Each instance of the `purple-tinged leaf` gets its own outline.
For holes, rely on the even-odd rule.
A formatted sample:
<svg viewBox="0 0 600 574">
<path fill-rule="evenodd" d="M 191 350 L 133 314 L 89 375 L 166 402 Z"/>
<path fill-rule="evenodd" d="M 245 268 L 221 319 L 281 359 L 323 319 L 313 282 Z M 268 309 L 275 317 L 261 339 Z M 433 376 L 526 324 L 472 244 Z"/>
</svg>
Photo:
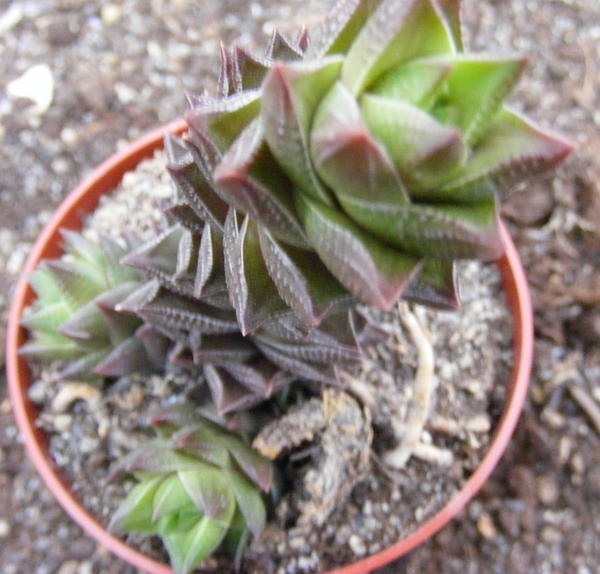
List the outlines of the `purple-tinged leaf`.
<svg viewBox="0 0 600 574">
<path fill-rule="evenodd" d="M 222 368 L 215 367 L 206 363 L 204 366 L 204 374 L 219 416 L 238 410 L 245 410 L 261 401 L 262 398 L 249 390 L 239 383 L 232 375 Z"/>
<path fill-rule="evenodd" d="M 505 108 L 498 112 L 483 138 L 464 167 L 449 181 L 444 184 L 443 189 L 448 190 L 460 189 L 467 185 L 471 185 L 489 177 L 500 186 L 501 191 L 508 191 L 517 183 L 526 177 L 536 175 L 562 163 L 575 149 L 574 144 L 560 137 L 541 130 L 526 119 Z"/>
<path fill-rule="evenodd" d="M 176 270 L 173 279 L 176 284 L 181 287 L 184 292 L 190 291 L 190 285 L 194 284 L 198 261 L 200 245 L 200 236 L 184 229 L 180 239 L 177 251 Z"/>
<path fill-rule="evenodd" d="M 305 228 L 315 249 L 332 274 L 352 293 L 365 302 L 383 310 L 389 310 L 399 298 L 421 266 L 418 258 L 400 253 L 370 236 L 338 212 L 304 198 L 299 205 Z"/>
<path fill-rule="evenodd" d="M 187 201 L 178 201 L 176 202 L 171 202 L 162 205 L 162 209 L 166 214 L 174 219 L 178 223 L 187 229 L 197 234 L 201 234 L 205 226 L 204 224 L 205 218 L 200 218 Z"/>
<path fill-rule="evenodd" d="M 206 226 L 202 233 L 198 257 L 198 261 L 193 293 L 194 297 L 201 299 L 219 293 L 226 291 L 223 245 L 223 233 L 219 230 L 211 226 Z"/>
<path fill-rule="evenodd" d="M 432 259 L 426 261 L 421 272 L 417 278 L 413 280 L 404 294 L 403 299 L 415 303 L 444 310 L 448 310 L 455 311 L 460 309 L 460 299 L 458 291 L 455 270 L 455 264 L 451 261 L 444 261 Z"/>
<path fill-rule="evenodd" d="M 98 381 L 98 376 L 93 373 L 95 367 L 107 357 L 110 351 L 110 347 L 106 347 L 96 352 L 88 352 L 82 356 L 71 361 L 63 368 L 59 374 L 59 378 L 62 380 L 89 381 Z"/>
<path fill-rule="evenodd" d="M 266 338 L 259 340 L 257 337 L 256 344 L 265 356 L 272 362 L 284 370 L 311 381 L 332 385 L 338 384 L 336 367 L 331 364 L 314 364 L 291 357 L 286 352 L 282 352 L 270 344 L 270 340 Z"/>
<path fill-rule="evenodd" d="M 240 221 L 239 216 L 232 210 L 228 216 L 225 228 L 224 244 L 226 280 L 232 304 L 235 309 L 241 332 L 245 335 L 256 329 L 262 323 L 276 313 L 285 312 L 288 308 L 280 297 L 276 288 L 268 273 L 260 248 L 257 227 L 255 223 L 247 217 Z"/>
<path fill-rule="evenodd" d="M 301 60 L 303 57 L 303 52 L 286 38 L 277 30 L 274 30 L 269 43 L 266 53 L 266 59 L 273 61 L 292 61 Z"/>
<path fill-rule="evenodd" d="M 76 341 L 85 348 L 92 344 L 91 350 L 96 350 L 110 343 L 106 331 L 106 325 L 101 312 L 97 305 L 92 301 L 81 307 L 65 322 L 57 329 L 57 332 Z"/>
<path fill-rule="evenodd" d="M 306 246 L 306 238 L 295 211 L 293 184 L 280 169 L 264 139 L 261 124 L 257 121 L 250 124 L 222 159 L 214 174 L 217 191 L 232 207 L 259 222 L 285 241 L 298 246 Z"/>
<path fill-rule="evenodd" d="M 222 44 L 220 45 L 221 56 L 221 62 L 218 83 L 218 93 L 224 98 L 234 94 L 239 90 L 236 90 L 236 83 L 234 73 L 234 60 L 233 53 Z"/>
<path fill-rule="evenodd" d="M 266 229 L 259 229 L 260 246 L 266 267 L 270 276 L 277 288 L 279 295 L 305 325 L 310 329 L 314 328 L 330 313 L 348 304 L 350 300 L 354 299 L 332 274 L 327 269 L 316 253 L 278 242 Z"/>
<path fill-rule="evenodd" d="M 171 473 L 181 471 L 192 471 L 202 468 L 202 463 L 196 459 L 190 456 L 171 449 L 169 445 L 163 441 L 159 440 L 153 440 L 146 443 L 138 450 L 131 453 L 119 461 L 111 470 L 109 474 L 109 480 L 111 481 L 125 474 L 136 474 L 140 472 L 155 473 Z"/>
<path fill-rule="evenodd" d="M 342 206 L 352 220 L 383 242 L 405 252 L 426 258 L 447 259 L 477 259 L 485 261 L 497 260 L 504 252 L 504 245 L 501 238 L 497 200 L 493 198 L 473 204 L 434 204 L 430 205 L 414 204 L 396 206 L 373 203 L 351 199 L 341 198 Z"/>
<path fill-rule="evenodd" d="M 158 372 L 164 370 L 167 363 L 168 352 L 171 346 L 172 341 L 150 325 L 143 324 L 136 332 L 135 335 L 143 343 L 148 361 L 152 369 Z"/>
<path fill-rule="evenodd" d="M 343 84 L 337 83 L 323 100 L 316 113 L 311 134 L 311 153 L 318 174 L 332 190 L 339 200 L 346 197 L 396 205 L 408 203 L 409 199 L 398 174 L 386 150 L 373 136 L 365 124 L 358 103 Z"/>
<path fill-rule="evenodd" d="M 342 80 L 356 97 L 361 94 L 375 81 L 391 69 L 416 58 L 454 52 L 453 39 L 444 21 L 430 0 L 382 0 L 377 9 L 363 27 L 347 53 L 342 72 Z"/>
<path fill-rule="evenodd" d="M 312 197 L 330 205 L 332 201 L 327 190 L 316 174 L 310 158 L 309 147 L 309 137 L 312 119 L 319 102 L 337 80 L 341 68 L 342 58 L 332 56 L 322 60 L 287 64 L 276 63 L 265 79 L 263 86 L 261 115 L 265 138 L 274 156 L 294 183 L 301 189 Z"/>
<path fill-rule="evenodd" d="M 174 136 L 165 138 L 165 147 L 168 159 L 167 169 L 182 195 L 198 218 L 222 229 L 228 208 L 227 204 L 215 193 L 214 189 L 207 176 L 195 161 L 196 155 L 202 154 L 198 148 Z M 207 171 L 213 168 L 203 167 Z"/>
<path fill-rule="evenodd" d="M 234 68 L 236 87 L 236 91 L 250 90 L 259 89 L 270 67 L 269 61 L 265 59 L 261 59 L 251 54 L 239 46 L 235 45 L 233 50 L 234 62 Z"/>
<path fill-rule="evenodd" d="M 263 456 L 251 447 L 243 443 L 238 439 L 227 435 L 223 440 L 235 461 L 243 473 L 255 484 L 265 492 L 269 492 L 273 483 L 273 466 L 270 460 Z"/>
<path fill-rule="evenodd" d="M 305 26 L 302 27 L 298 34 L 296 39 L 295 44 L 300 52 L 305 56 L 310 46 L 310 36 Z"/>
<path fill-rule="evenodd" d="M 135 337 L 131 337 L 112 350 L 108 356 L 95 366 L 93 370 L 94 374 L 106 377 L 116 378 L 129 375 L 135 373 L 148 373 L 153 371 L 152 365 L 148 359 L 143 342 Z"/>
<path fill-rule="evenodd" d="M 409 175 L 413 178 L 424 178 L 430 175 L 436 177 L 456 169 L 466 161 L 467 150 L 459 129 L 441 124 L 427 113 L 412 105 L 404 102 L 367 94 L 361 100 L 363 114 L 367 125 L 377 139 L 383 143 L 395 164 L 404 176 Z"/>
<path fill-rule="evenodd" d="M 191 294 L 191 286 L 174 282 L 174 278 L 177 273 L 179 245 L 182 238 L 188 231 L 179 226 L 172 226 L 159 235 L 125 257 L 122 261 L 123 265 L 131 266 L 141 270 L 151 277 L 156 279 L 162 284 L 181 294 Z"/>
<path fill-rule="evenodd" d="M 288 373 L 280 370 L 263 357 L 259 357 L 251 362 L 239 363 L 234 363 L 224 366 L 224 369 L 242 385 L 257 395 L 263 398 L 269 398 L 277 391 L 293 381 L 295 377 Z"/>
<path fill-rule="evenodd" d="M 256 348 L 250 341 L 239 334 L 232 334 L 230 335 L 203 335 L 196 337 L 192 337 L 191 344 L 191 348 L 193 355 L 194 364 L 198 365 L 209 363 L 216 365 L 227 365 L 231 363 L 243 362 L 252 358 L 257 352 Z"/>
</svg>

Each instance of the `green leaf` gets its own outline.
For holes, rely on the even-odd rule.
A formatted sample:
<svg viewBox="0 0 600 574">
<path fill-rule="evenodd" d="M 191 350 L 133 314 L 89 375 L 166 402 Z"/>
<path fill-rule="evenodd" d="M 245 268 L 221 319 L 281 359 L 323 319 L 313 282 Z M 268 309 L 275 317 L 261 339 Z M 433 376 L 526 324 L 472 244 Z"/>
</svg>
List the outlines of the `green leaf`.
<svg viewBox="0 0 600 574">
<path fill-rule="evenodd" d="M 453 53 L 454 49 L 452 37 L 444 21 L 430 0 L 382 0 L 379 7 L 366 23 L 348 52 L 342 71 L 342 80 L 356 97 L 361 94 L 388 71 L 414 59 L 437 54 Z"/>
<path fill-rule="evenodd" d="M 498 112 L 483 138 L 475 149 L 467 164 L 443 185 L 443 190 L 450 192 L 489 178 L 498 183 L 502 191 L 507 191 L 525 177 L 534 175 L 556 166 L 566 159 L 574 150 L 574 145 L 562 138 L 543 131 L 526 119 L 504 107 Z"/>
<path fill-rule="evenodd" d="M 117 533 L 122 533 L 133 532 L 151 534 L 155 533 L 156 529 L 153 518 L 154 510 L 154 498 L 157 491 L 164 479 L 164 476 L 157 476 L 148 480 L 141 482 L 135 486 L 114 514 L 108 527 L 109 531 Z"/>
<path fill-rule="evenodd" d="M 234 208 L 262 224 L 283 240 L 297 246 L 306 246 L 306 238 L 297 216 L 294 203 L 294 185 L 279 166 L 264 139 L 261 125 L 257 120 L 248 126 L 225 155 L 215 170 L 214 177 L 220 195 Z"/>
<path fill-rule="evenodd" d="M 72 313 L 67 304 L 63 301 L 41 305 L 39 299 L 37 304 L 21 319 L 20 324 L 27 329 L 39 331 L 50 334 L 54 333 L 58 328 L 62 324 L 70 317 Z"/>
<path fill-rule="evenodd" d="M 40 304 L 60 302 L 64 302 L 65 305 L 69 305 L 69 301 L 65 299 L 64 295 L 62 290 L 55 280 L 53 275 L 47 267 L 42 262 L 39 267 L 30 273 L 27 278 L 29 283 L 35 292 Z M 72 305 L 68 307 L 72 309 Z"/>
<path fill-rule="evenodd" d="M 346 0 L 335 4 L 328 14 L 324 22 L 311 35 L 313 39 L 308 51 L 308 56 L 320 58 L 326 55 L 346 54 L 365 23 L 380 3 L 380 0 Z"/>
<path fill-rule="evenodd" d="M 437 4 L 442 11 L 445 17 L 445 19 L 451 31 L 455 45 L 455 49 L 462 52 L 464 48 L 462 36 L 461 9 L 461 0 L 435 0 Z"/>
<path fill-rule="evenodd" d="M 66 261 L 62 259 L 50 260 L 44 262 L 44 267 L 49 270 L 55 282 L 62 291 L 62 296 L 73 309 L 80 307 L 104 291 L 107 287 L 103 273 L 84 262 L 80 261 Z"/>
<path fill-rule="evenodd" d="M 153 509 L 152 522 L 156 522 L 160 519 L 171 514 L 190 513 L 194 512 L 197 516 L 197 509 L 189 495 L 187 493 L 178 475 L 174 474 L 165 478 L 155 491 L 153 499 Z"/>
<path fill-rule="evenodd" d="M 427 58 L 413 61 L 391 70 L 383 76 L 369 89 L 369 93 L 385 98 L 400 100 L 421 108 L 430 108 L 433 96 L 452 70 L 452 59 Z"/>
<path fill-rule="evenodd" d="M 457 128 L 441 124 L 425 112 L 408 103 L 368 94 L 362 97 L 361 105 L 366 123 L 375 136 L 383 143 L 398 169 L 412 178 L 425 178 L 430 177 L 443 178 L 444 174 L 451 173 L 466 161 L 467 150 L 460 132 Z"/>
<path fill-rule="evenodd" d="M 102 269 L 106 263 L 104 253 L 97 243 L 86 238 L 77 232 L 66 229 L 60 229 L 60 233 L 65 243 L 65 251 L 71 254 L 77 259 L 85 261 L 94 267 Z"/>
<path fill-rule="evenodd" d="M 185 116 L 186 120 L 192 129 L 198 131 L 206 133 L 211 138 L 219 151 L 225 152 L 251 121 L 259 114 L 261 107 L 261 95 L 259 90 L 255 90 L 233 95 L 227 98 L 215 100 L 207 100 L 201 106 L 191 110 Z"/>
<path fill-rule="evenodd" d="M 527 58 L 517 57 L 498 57 L 482 55 L 451 57 L 439 60 L 440 65 L 449 65 L 453 67 L 442 88 L 438 93 L 439 99 L 430 112 L 444 122 L 460 128 L 466 142 L 471 146 L 476 145 L 485 133 L 490 121 L 506 97 L 510 93 L 517 82 L 527 62 Z M 431 64 L 435 65 L 435 59 Z"/>
<path fill-rule="evenodd" d="M 250 482 L 244 477 L 231 470 L 226 476 L 235 496 L 239 508 L 253 536 L 258 537 L 264 529 L 266 522 L 266 512 L 265 503 L 259 490 Z"/>
<path fill-rule="evenodd" d="M 288 308 L 279 296 L 277 289 L 269 275 L 262 255 L 259 242 L 257 225 L 247 216 L 240 222 L 236 213 L 231 211 L 226 223 L 224 242 L 226 279 L 232 304 L 235 309 L 238 321 L 242 334 L 246 335 L 275 313 L 287 312 Z"/>
<path fill-rule="evenodd" d="M 476 203 L 459 205 L 445 204 L 426 205 L 416 204 L 395 206 L 341 198 L 342 206 L 354 221 L 383 242 L 404 251 L 427 258 L 495 260 L 503 254 L 504 248 L 499 228 L 499 216 L 496 198 Z"/>
<path fill-rule="evenodd" d="M 250 480 L 265 492 L 269 492 L 273 482 L 273 464 L 250 446 L 244 443 L 235 437 L 231 436 L 224 436 L 223 441 L 226 446 L 240 468 Z"/>
<path fill-rule="evenodd" d="M 302 197 L 299 207 L 304 226 L 311 241 L 324 263 L 336 278 L 352 293 L 365 302 L 384 310 L 390 310 L 405 289 L 419 267 L 418 258 L 400 253 L 376 240 L 338 212 Z"/>
<path fill-rule="evenodd" d="M 70 359 L 80 354 L 81 350 L 76 344 L 65 337 L 56 333 L 49 333 L 37 332 L 33 339 L 28 340 L 24 345 L 19 348 L 19 355 L 26 357 L 34 357 L 39 360 L 48 361 Z"/>
<path fill-rule="evenodd" d="M 264 80 L 261 115 L 265 138 L 274 156 L 291 179 L 301 190 L 324 203 L 331 204 L 331 198 L 316 174 L 310 158 L 309 149 L 309 136 L 312 119 L 319 102 L 338 78 L 342 63 L 342 59 L 338 57 L 328 57 L 320 61 L 293 63 L 276 63 Z"/>
<path fill-rule="evenodd" d="M 229 526 L 235 510 L 235 498 L 231 487 L 226 480 L 223 471 L 209 464 L 198 462 L 197 468 L 193 470 L 181 470 L 177 474 L 186 492 L 196 506 L 204 515 L 225 528 Z"/>
<path fill-rule="evenodd" d="M 227 528 L 205 516 L 198 521 L 195 526 L 184 532 L 164 533 L 162 538 L 169 554 L 171 565 L 176 574 L 189 574 L 212 554 L 220 545 L 227 532 Z"/>
</svg>

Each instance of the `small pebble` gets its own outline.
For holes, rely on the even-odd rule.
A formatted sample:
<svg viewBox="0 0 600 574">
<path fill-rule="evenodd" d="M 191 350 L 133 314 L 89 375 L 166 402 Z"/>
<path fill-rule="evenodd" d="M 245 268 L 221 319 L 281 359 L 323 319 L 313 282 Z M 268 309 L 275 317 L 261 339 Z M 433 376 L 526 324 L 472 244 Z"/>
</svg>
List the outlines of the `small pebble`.
<svg viewBox="0 0 600 574">
<path fill-rule="evenodd" d="M 101 12 L 101 18 L 103 23 L 107 26 L 112 26 L 118 23 L 121 18 L 123 14 L 121 6 L 115 3 L 111 3 L 106 5 L 102 7 Z"/>
<path fill-rule="evenodd" d="M 348 543 L 353 553 L 358 557 L 364 556 L 366 554 L 367 550 L 366 546 L 363 540 L 358 536 L 358 535 L 354 534 L 349 537 Z"/>
<path fill-rule="evenodd" d="M 10 525 L 7 520 L 1 519 L 0 520 L 0 539 L 5 538 L 7 538 L 10 534 Z"/>
<path fill-rule="evenodd" d="M 54 417 L 53 422 L 54 429 L 58 432 L 63 432 L 68 430 L 71 426 L 73 422 L 73 418 L 72 415 L 66 414 L 59 414 Z"/>
<path fill-rule="evenodd" d="M 537 480 L 537 492 L 538 498 L 544 505 L 552 505 L 556 503 L 560 494 L 559 486 L 554 477 L 548 476 L 540 476 Z"/>
<path fill-rule="evenodd" d="M 491 540 L 497 536 L 497 530 L 494 524 L 492 517 L 486 512 L 482 512 L 477 521 L 477 528 L 480 534 L 487 540 Z"/>
</svg>

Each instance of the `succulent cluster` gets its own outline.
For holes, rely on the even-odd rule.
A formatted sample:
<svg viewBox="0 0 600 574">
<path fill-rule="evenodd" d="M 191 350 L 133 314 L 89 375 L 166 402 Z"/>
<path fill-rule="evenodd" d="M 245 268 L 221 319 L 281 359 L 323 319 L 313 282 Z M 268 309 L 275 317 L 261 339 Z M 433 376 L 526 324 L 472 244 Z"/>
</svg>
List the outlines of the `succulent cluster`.
<svg viewBox="0 0 600 574">
<path fill-rule="evenodd" d="M 573 151 L 570 143 L 544 132 L 503 104 L 525 67 L 524 57 L 465 53 L 461 33 L 459 0 L 340 0 L 310 40 L 304 29 L 294 42 L 275 32 L 264 55 L 254 56 L 239 46 L 223 49 L 218 95 L 189 95 L 188 132 L 183 138 L 168 136 L 165 143 L 169 169 L 178 192 L 166 211 L 173 225 L 149 243 L 122 248 L 105 240 L 100 248 L 67 232 L 68 255 L 61 260 L 47 263 L 30 278 L 39 297 L 34 310 L 23 322 L 34 334 L 22 352 L 47 358 L 71 359 L 64 376 L 117 376 L 126 372 L 176 365 L 196 372 L 207 385 L 220 414 L 248 409 L 299 377 L 322 383 L 336 383 L 338 370 L 361 361 L 361 348 L 378 334 L 356 308 L 362 302 L 387 311 L 401 298 L 441 308 L 456 308 L 459 303 L 454 273 L 454 261 L 465 258 L 488 260 L 500 257 L 504 249 L 499 230 L 498 198 L 523 178 L 557 165 Z M 245 540 L 247 529 L 257 535 L 265 519 L 259 490 L 268 490 L 265 465 L 241 443 L 201 419 L 177 431 L 167 418 L 158 423 L 162 436 L 120 467 L 141 480 L 112 523 L 117 529 L 161 534 L 178 573 L 188 572 L 225 539 Z"/>
<path fill-rule="evenodd" d="M 62 360 L 66 362 L 60 376 L 65 379 L 98 380 L 107 377 L 117 377 L 136 372 L 159 371 L 163 369 L 168 343 L 165 338 L 135 315 L 117 310 L 118 304 L 140 286 L 143 277 L 137 270 L 123 266 L 119 260 L 139 243 L 133 236 L 121 244 L 104 236 L 99 245 L 75 232 L 63 230 L 62 234 L 65 245 L 65 253 L 61 259 L 44 261 L 28 278 L 38 298 L 21 323 L 31 332 L 30 340 L 19 350 L 23 355 L 48 360 Z"/>
<path fill-rule="evenodd" d="M 116 532 L 133 532 L 160 536 L 169 554 L 172 566 L 178 574 L 190 572 L 223 544 L 234 556 L 238 565 L 250 535 L 259 536 L 266 524 L 266 508 L 262 493 L 271 490 L 273 475 L 272 463 L 260 455 L 240 439 L 197 413 L 174 409 L 154 414 L 150 422 L 159 436 L 123 460 L 114 472 L 114 476 L 124 473 L 133 475 L 138 481 L 113 517 L 109 528 Z"/>
</svg>

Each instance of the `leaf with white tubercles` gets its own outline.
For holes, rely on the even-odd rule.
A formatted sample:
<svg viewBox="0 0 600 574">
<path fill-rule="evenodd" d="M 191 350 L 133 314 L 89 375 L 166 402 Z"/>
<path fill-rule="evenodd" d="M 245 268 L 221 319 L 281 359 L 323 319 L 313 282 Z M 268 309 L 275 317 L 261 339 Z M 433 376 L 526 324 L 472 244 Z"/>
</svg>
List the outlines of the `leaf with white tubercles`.
<svg viewBox="0 0 600 574">
<path fill-rule="evenodd" d="M 308 57 L 322 57 L 326 55 L 346 54 L 361 28 L 379 5 L 381 0 L 343 0 L 336 3 L 328 14 L 324 22 L 312 34 L 314 39 L 308 50 Z"/>
<path fill-rule="evenodd" d="M 202 221 L 206 221 L 222 229 L 228 208 L 227 204 L 214 192 L 214 188 L 196 162 L 194 152 L 197 148 L 193 147 L 192 144 L 174 136 L 170 135 L 165 138 L 165 148 L 168 160 L 167 169 L 189 206 Z"/>
<path fill-rule="evenodd" d="M 308 251 L 278 242 L 269 232 L 263 229 L 259 229 L 259 235 L 261 251 L 269 274 L 275 284 L 279 294 L 300 320 L 309 328 L 316 328 L 324 317 L 330 313 L 355 300 L 328 270 L 314 251 Z"/>
<path fill-rule="evenodd" d="M 227 284 L 232 304 L 235 309 L 241 332 L 245 335 L 253 331 L 262 323 L 274 314 L 288 311 L 287 307 L 279 295 L 276 287 L 269 275 L 261 253 L 256 223 L 246 217 L 242 218 L 232 210 L 226 222 L 224 241 L 225 269 Z"/>
<path fill-rule="evenodd" d="M 335 277 L 352 293 L 363 300 L 383 310 L 389 310 L 393 306 L 419 269 L 420 262 L 418 257 L 400 254 L 395 250 L 376 240 L 338 212 L 302 197 L 299 207 L 306 231 L 320 257 Z"/>
<path fill-rule="evenodd" d="M 219 151 L 225 152 L 249 123 L 259 114 L 261 106 L 261 93 L 257 90 L 236 94 L 224 99 L 210 101 L 198 108 L 188 111 L 185 118 L 191 129 L 196 129 L 209 135 Z"/>
<path fill-rule="evenodd" d="M 238 381 L 235 377 L 222 367 L 216 367 L 209 364 L 205 364 L 203 370 L 214 403 L 217 409 L 217 412 L 221 415 L 240 410 L 245 410 L 260 402 L 264 398 L 257 395 Z"/>
<path fill-rule="evenodd" d="M 359 95 L 387 71 L 413 59 L 439 54 L 454 53 L 454 44 L 451 34 L 442 18 L 430 0 L 382 0 L 379 6 L 363 27 L 350 48 L 343 65 L 342 80 L 355 95 Z"/>
<path fill-rule="evenodd" d="M 442 190 L 451 190 L 478 182 L 489 177 L 500 186 L 501 191 L 508 191 L 517 182 L 527 176 L 531 176 L 557 166 L 573 152 L 575 146 L 563 138 L 545 132 L 523 117 L 505 108 L 498 112 L 485 135 L 476 148 L 466 165 L 452 178 L 442 186 Z"/>
<path fill-rule="evenodd" d="M 298 219 L 294 204 L 294 186 L 278 165 L 264 139 L 261 124 L 257 121 L 249 125 L 224 156 L 214 173 L 215 182 L 222 197 L 235 209 L 250 216 L 255 220 L 269 229 L 277 236 L 290 243 L 300 246 L 306 246 L 306 237 Z"/>
<path fill-rule="evenodd" d="M 405 102 L 368 94 L 362 97 L 361 106 L 366 123 L 377 139 L 383 143 L 398 169 L 405 175 L 414 178 L 422 178 L 431 175 L 445 174 L 460 167 L 465 161 L 467 156 L 467 149 L 459 129 L 442 124 L 420 109 Z"/>
<path fill-rule="evenodd" d="M 498 259 L 504 251 L 498 220 L 497 200 L 493 198 L 475 203 L 458 205 L 448 204 L 425 205 L 421 204 L 398 205 L 381 204 L 341 197 L 340 201 L 344 209 L 353 220 L 383 242 L 404 251 L 428 258 L 447 259 L 476 259 L 487 261 Z"/>
<path fill-rule="evenodd" d="M 336 81 L 342 64 L 342 58 L 332 56 L 316 62 L 284 63 L 279 62 L 275 64 L 265 79 L 263 86 L 261 116 L 265 137 L 274 156 L 295 184 L 304 192 L 326 204 L 332 204 L 330 196 L 315 172 L 310 159 L 309 138 L 312 117 L 321 99 Z"/>
</svg>

